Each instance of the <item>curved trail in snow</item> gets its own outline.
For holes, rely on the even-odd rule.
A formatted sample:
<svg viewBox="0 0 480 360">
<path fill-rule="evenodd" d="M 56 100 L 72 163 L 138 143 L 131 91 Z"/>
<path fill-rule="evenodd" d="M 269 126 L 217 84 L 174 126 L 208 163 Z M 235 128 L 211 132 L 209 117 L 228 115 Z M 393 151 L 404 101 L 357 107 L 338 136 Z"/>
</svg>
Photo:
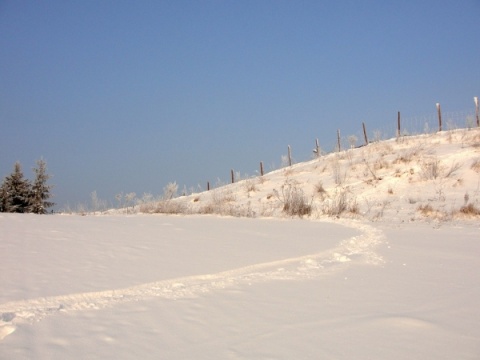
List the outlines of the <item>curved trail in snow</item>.
<svg viewBox="0 0 480 360">
<path fill-rule="evenodd" d="M 383 263 L 382 257 L 375 252 L 376 247 L 380 244 L 383 238 L 383 232 L 369 225 L 354 221 L 336 221 L 342 225 L 361 231 L 361 235 L 341 241 L 337 247 L 314 254 L 257 264 L 212 274 L 195 275 L 147 283 L 125 288 L 113 289 L 97 292 L 78 293 L 51 297 L 46 297 L 0 304 L 0 340 L 15 331 L 17 325 L 24 323 L 33 323 L 41 320 L 47 316 L 62 312 L 100 309 L 124 302 L 135 301 L 155 297 L 170 299 L 190 298 L 209 292 L 235 286 L 275 280 L 297 280 L 308 279 L 326 275 L 345 268 L 347 264 L 364 264 L 379 265 Z"/>
</svg>

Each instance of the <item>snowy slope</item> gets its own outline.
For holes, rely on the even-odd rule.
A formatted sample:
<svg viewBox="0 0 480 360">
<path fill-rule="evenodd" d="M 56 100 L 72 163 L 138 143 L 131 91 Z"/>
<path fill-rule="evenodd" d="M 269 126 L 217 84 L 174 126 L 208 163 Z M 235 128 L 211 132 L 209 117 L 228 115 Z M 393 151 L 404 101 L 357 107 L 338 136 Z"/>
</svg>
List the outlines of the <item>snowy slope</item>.
<svg viewBox="0 0 480 360">
<path fill-rule="evenodd" d="M 480 131 L 473 129 L 387 141 L 329 155 L 210 191 L 179 198 L 169 203 L 143 205 L 143 211 L 168 206 L 190 215 L 122 214 L 88 216 L 68 215 L 40 216 L 0 213 L 1 290 L 0 295 L 0 359 L 13 359 L 353 359 L 480 359 L 480 311 L 477 304 L 480 297 L 480 217 L 474 213 L 479 205 L 480 163 Z M 312 209 L 311 215 L 296 220 L 282 211 L 287 189 L 301 189 Z M 334 216 L 331 210 L 345 200 L 345 209 Z M 256 218 L 221 216 L 215 213 L 248 216 Z M 467 206 L 473 211 L 460 211 Z"/>
</svg>

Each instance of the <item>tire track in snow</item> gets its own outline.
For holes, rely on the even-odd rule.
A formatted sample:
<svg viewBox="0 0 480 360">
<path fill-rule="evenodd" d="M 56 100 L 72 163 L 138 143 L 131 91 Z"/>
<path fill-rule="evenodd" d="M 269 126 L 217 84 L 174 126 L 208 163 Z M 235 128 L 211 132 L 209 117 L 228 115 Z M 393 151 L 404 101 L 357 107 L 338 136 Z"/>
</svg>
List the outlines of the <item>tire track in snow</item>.
<svg viewBox="0 0 480 360">
<path fill-rule="evenodd" d="M 253 265 L 212 274 L 196 275 L 147 283 L 125 288 L 108 290 L 97 292 L 81 293 L 9 302 L 0 305 L 0 340 L 15 331 L 17 325 L 24 323 L 33 323 L 41 320 L 47 316 L 63 312 L 99 309 L 130 301 L 139 301 L 146 298 L 157 297 L 167 299 L 191 298 L 209 292 L 235 286 L 275 280 L 298 280 L 314 278 L 334 272 L 345 268 L 346 264 L 362 264 L 381 265 L 383 261 L 382 257 L 374 251 L 382 241 L 383 235 L 381 231 L 371 226 L 354 221 L 342 220 L 336 222 L 360 231 L 361 235 L 344 240 L 337 247 L 318 253 L 309 255 Z"/>
</svg>

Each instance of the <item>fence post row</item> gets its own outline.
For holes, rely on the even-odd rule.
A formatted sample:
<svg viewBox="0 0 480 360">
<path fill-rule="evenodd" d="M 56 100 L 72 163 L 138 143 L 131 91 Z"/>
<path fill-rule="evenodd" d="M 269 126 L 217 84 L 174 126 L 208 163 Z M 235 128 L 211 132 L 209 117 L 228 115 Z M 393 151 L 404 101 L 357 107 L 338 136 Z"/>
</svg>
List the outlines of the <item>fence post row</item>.
<svg viewBox="0 0 480 360">
<path fill-rule="evenodd" d="M 480 127 L 480 119 L 479 100 L 477 96 L 474 97 L 475 111 L 475 115 L 477 127 Z M 438 118 L 438 127 L 439 131 L 442 131 L 442 120 L 441 107 L 440 103 L 436 103 L 437 112 Z M 399 110 L 397 113 L 397 137 L 401 137 L 401 113 Z M 337 129 L 337 144 L 338 152 L 342 151 L 341 150 L 341 142 L 340 129 Z M 369 144 L 366 128 L 365 122 L 362 122 L 363 133 L 364 135 L 365 145 Z M 315 141 L 315 147 L 314 151 L 317 157 L 321 156 L 320 155 L 320 150 L 318 138 Z M 288 160 L 289 166 L 292 166 L 291 146 L 288 144 Z M 262 177 L 264 174 L 264 168 L 262 160 L 260 163 L 260 173 Z M 235 183 L 234 171 L 235 170 L 231 169 L 231 183 Z M 207 190 L 210 190 L 210 182 L 207 182 Z"/>
</svg>

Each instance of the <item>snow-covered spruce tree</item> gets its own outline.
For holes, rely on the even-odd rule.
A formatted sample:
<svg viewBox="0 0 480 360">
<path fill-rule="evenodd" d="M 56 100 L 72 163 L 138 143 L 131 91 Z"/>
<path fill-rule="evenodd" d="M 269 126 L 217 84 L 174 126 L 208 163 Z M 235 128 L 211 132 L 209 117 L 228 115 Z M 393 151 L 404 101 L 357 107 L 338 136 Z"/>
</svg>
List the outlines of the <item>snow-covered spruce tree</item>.
<svg viewBox="0 0 480 360">
<path fill-rule="evenodd" d="M 51 185 L 47 185 L 47 182 L 50 177 L 46 172 L 46 163 L 43 159 L 37 160 L 37 167 L 33 169 L 35 175 L 35 179 L 31 188 L 29 212 L 40 214 L 47 214 L 47 209 L 55 205 L 55 203 L 49 201 L 51 196 L 50 191 L 52 187 Z"/>
<path fill-rule="evenodd" d="M 0 212 L 6 212 L 6 204 L 7 196 L 6 185 L 5 187 L 3 182 L 0 186 Z"/>
<path fill-rule="evenodd" d="M 6 177 L 2 183 L 0 193 L 2 197 L 1 202 L 2 211 L 5 212 L 24 213 L 29 211 L 30 200 L 31 196 L 31 186 L 29 181 L 25 179 L 19 162 L 15 162 L 13 173 Z"/>
</svg>

